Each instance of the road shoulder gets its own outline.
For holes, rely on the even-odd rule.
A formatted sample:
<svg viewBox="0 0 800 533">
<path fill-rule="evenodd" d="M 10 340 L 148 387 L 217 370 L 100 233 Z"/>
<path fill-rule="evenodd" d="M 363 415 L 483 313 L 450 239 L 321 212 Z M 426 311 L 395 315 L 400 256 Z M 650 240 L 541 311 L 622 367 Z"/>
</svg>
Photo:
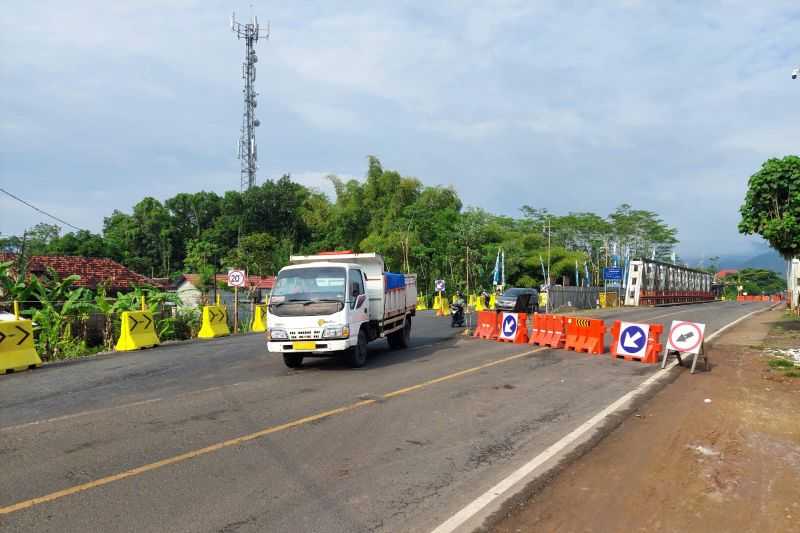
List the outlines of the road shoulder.
<svg viewBox="0 0 800 533">
<path fill-rule="evenodd" d="M 710 351 L 712 371 L 692 375 L 683 370 L 675 382 L 660 391 L 587 454 L 563 469 L 552 482 L 530 493 L 527 500 L 509 508 L 491 530 L 499 533 L 533 531 L 795 531 L 800 520 L 800 500 L 796 488 L 800 482 L 800 427 L 795 416 L 800 393 L 800 379 L 781 376 L 767 367 L 764 346 L 774 339 L 776 322 L 783 316 L 781 310 L 758 314 L 721 336 Z M 800 331 L 794 343 L 800 344 Z"/>
</svg>

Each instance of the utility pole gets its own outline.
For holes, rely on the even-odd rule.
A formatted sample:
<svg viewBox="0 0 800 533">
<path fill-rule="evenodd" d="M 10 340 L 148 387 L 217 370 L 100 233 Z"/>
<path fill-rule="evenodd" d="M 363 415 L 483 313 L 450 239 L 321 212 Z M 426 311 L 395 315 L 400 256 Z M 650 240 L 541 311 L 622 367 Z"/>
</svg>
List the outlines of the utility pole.
<svg viewBox="0 0 800 533">
<path fill-rule="evenodd" d="M 547 272 L 546 274 L 547 278 L 545 281 L 545 287 L 547 292 L 546 307 L 546 313 L 549 313 L 550 309 L 551 293 L 550 295 L 551 283 L 551 217 L 548 213 L 547 220 L 548 250 L 547 255 L 548 259 L 547 264 Z"/>
<path fill-rule="evenodd" d="M 257 105 L 254 83 L 256 79 L 256 71 L 255 64 L 258 60 L 254 47 L 260 37 L 269 39 L 269 23 L 265 32 L 260 29 L 257 17 L 254 16 L 250 23 L 241 23 L 235 20 L 235 12 L 231 18 L 231 30 L 236 34 L 238 39 L 244 39 L 246 50 L 245 57 L 242 68 L 244 107 L 241 130 L 237 153 L 241 162 L 240 179 L 240 190 L 244 191 L 254 186 L 256 181 L 257 159 L 257 147 L 255 137 L 255 128 L 260 127 L 260 122 L 255 116 L 255 109 Z"/>
</svg>

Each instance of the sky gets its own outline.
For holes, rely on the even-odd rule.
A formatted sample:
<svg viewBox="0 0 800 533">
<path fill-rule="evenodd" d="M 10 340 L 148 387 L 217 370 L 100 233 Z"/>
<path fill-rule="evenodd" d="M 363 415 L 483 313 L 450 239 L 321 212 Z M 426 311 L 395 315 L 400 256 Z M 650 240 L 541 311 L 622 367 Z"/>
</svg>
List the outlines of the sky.
<svg viewBox="0 0 800 533">
<path fill-rule="evenodd" d="M 77 226 L 97 232 L 115 208 L 126 212 L 145 195 L 165 199 L 181 192 L 239 189 L 239 163 L 235 156 L 242 110 L 240 69 L 245 47 L 229 29 L 230 14 L 270 23 L 270 39 L 257 43 L 259 182 L 289 173 L 298 181 L 333 195 L 325 175 L 364 179 L 368 155 L 378 155 L 384 166 L 432 185 L 453 185 L 466 205 L 516 217 L 524 204 L 556 212 L 593 211 L 605 216 L 621 203 L 657 212 L 680 232 L 679 255 L 696 256 L 755 252 L 764 243 L 740 236 L 736 228 L 748 178 L 766 159 L 797 153 L 800 82 L 789 75 L 800 59 L 796 36 L 800 7 L 796 1 L 653 2 L 626 0 L 599 2 L 528 1 L 266 2 L 222 2 L 191 0 L 81 1 L 8 2 L 0 19 L 0 187 Z M 18 234 L 46 217 L 0 194 L 0 234 Z"/>
</svg>

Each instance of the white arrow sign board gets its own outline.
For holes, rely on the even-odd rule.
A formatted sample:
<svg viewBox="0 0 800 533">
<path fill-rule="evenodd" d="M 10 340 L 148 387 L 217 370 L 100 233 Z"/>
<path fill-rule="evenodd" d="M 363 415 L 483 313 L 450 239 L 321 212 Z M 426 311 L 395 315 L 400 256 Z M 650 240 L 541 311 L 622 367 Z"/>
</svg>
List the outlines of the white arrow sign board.
<svg viewBox="0 0 800 533">
<path fill-rule="evenodd" d="M 246 275 L 244 271 L 238 270 L 230 270 L 228 273 L 228 286 L 233 287 L 244 287 L 246 283 Z"/>
<path fill-rule="evenodd" d="M 649 332 L 649 325 L 636 323 L 625 322 L 621 322 L 616 354 L 640 358 L 643 358 L 646 354 Z"/>
<path fill-rule="evenodd" d="M 705 324 L 681 321 L 673 321 L 668 335 L 667 350 L 673 350 L 685 354 L 691 354 L 695 355 L 700 353 L 704 338 Z"/>
<path fill-rule="evenodd" d="M 514 340 L 518 326 L 516 313 L 508 313 L 504 312 L 502 315 L 502 320 L 499 334 L 500 338 Z"/>
</svg>

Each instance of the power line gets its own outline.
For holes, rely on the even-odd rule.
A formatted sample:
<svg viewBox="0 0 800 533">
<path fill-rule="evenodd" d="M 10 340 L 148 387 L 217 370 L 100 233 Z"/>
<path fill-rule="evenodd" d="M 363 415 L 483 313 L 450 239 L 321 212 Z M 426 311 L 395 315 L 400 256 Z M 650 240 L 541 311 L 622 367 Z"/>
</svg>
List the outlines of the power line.
<svg viewBox="0 0 800 533">
<path fill-rule="evenodd" d="M 78 231 L 82 231 L 82 228 L 77 227 L 51 214 L 44 211 L 24 200 L 5 190 L 0 187 L 0 192 L 1 192 L 16 200 L 40 213 L 49 217 L 65 225 Z"/>
</svg>

